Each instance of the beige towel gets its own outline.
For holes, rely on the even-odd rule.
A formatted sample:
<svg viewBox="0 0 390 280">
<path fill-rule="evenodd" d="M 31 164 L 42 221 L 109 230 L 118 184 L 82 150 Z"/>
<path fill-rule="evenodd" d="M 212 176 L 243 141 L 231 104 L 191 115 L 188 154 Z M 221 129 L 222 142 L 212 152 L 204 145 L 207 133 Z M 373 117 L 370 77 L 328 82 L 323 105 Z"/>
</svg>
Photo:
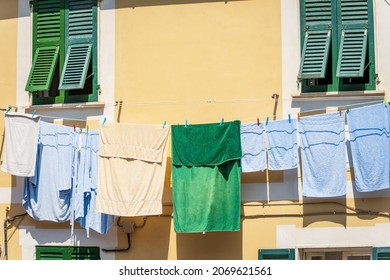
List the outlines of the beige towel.
<svg viewBox="0 0 390 280">
<path fill-rule="evenodd" d="M 158 215 L 162 213 L 162 197 L 166 168 L 168 144 L 168 138 L 170 129 L 167 125 L 164 129 L 161 125 L 145 125 L 112 123 L 100 126 L 99 165 L 99 175 L 98 192 L 96 204 L 96 210 L 99 212 L 121 216 L 137 216 Z"/>
<path fill-rule="evenodd" d="M 4 156 L 1 169 L 2 171 L 13 175 L 27 177 L 31 177 L 35 175 L 36 160 L 37 148 L 38 144 L 39 126 L 40 116 L 31 117 L 33 116 L 30 114 L 25 114 L 8 112 L 5 116 L 5 133 Z"/>
</svg>

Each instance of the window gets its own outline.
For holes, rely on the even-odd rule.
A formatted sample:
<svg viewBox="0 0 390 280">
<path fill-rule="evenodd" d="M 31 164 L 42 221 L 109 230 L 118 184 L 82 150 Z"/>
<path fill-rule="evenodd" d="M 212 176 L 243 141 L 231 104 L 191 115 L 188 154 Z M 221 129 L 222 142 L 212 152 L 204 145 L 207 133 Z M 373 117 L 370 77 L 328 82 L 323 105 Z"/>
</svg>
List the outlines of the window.
<svg viewBox="0 0 390 280">
<path fill-rule="evenodd" d="M 302 249 L 301 252 L 302 259 L 307 260 L 371 260 L 371 248 L 325 248 L 321 249 L 320 247 L 316 249 Z"/>
<path fill-rule="evenodd" d="M 294 260 L 295 258 L 295 250 L 293 249 L 262 249 L 258 250 L 258 259 L 261 260 Z"/>
<path fill-rule="evenodd" d="M 33 104 L 42 104 L 65 103 L 98 101 L 97 68 L 97 0 L 33 0 L 33 60 L 32 65 L 26 86 L 26 91 L 32 92 Z"/>
<path fill-rule="evenodd" d="M 300 0 L 301 34 L 301 61 L 298 76 L 301 86 L 302 92 L 358 91 L 365 90 L 375 90 L 376 75 L 375 70 L 374 41 L 373 14 L 373 7 L 372 0 Z"/>
<path fill-rule="evenodd" d="M 100 247 L 73 247 L 51 246 L 36 246 L 36 259 L 39 260 L 100 260 Z"/>
</svg>

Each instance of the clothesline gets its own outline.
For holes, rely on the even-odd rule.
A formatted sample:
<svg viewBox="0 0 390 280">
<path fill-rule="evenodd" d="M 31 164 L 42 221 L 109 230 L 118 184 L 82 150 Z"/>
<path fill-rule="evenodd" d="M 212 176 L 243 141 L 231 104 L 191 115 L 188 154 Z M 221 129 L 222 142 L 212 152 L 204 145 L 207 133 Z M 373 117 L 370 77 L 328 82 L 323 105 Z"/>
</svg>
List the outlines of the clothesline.
<svg viewBox="0 0 390 280">
<path fill-rule="evenodd" d="M 100 116 L 96 116 L 96 118 L 92 119 L 83 119 L 64 117 L 45 115 L 38 115 L 42 118 L 46 118 L 56 120 L 56 119 L 60 120 L 75 121 L 83 122 L 90 121 L 100 121 L 102 122 L 105 117 L 104 115 Z M 271 121 L 278 117 L 286 118 L 290 115 L 291 118 L 295 118 L 298 116 L 288 113 L 283 114 L 277 114 L 266 116 L 261 116 L 264 118 L 255 117 L 250 119 L 241 119 L 242 122 L 256 122 L 257 118 L 259 118 L 259 122 L 265 122 L 267 118 Z M 383 102 L 383 100 L 374 100 L 376 101 L 371 101 L 338 106 L 337 107 L 342 109 L 343 110 L 347 110 L 350 108 L 363 106 L 367 105 L 371 105 Z M 298 111 L 299 114 L 302 115 L 319 111 L 327 110 L 328 107 L 335 107 L 337 106 L 329 106 L 308 110 L 302 111 Z M 132 105 L 129 103 L 121 103 L 121 105 L 118 105 L 120 101 L 113 103 L 106 103 L 104 107 L 127 106 Z M 28 108 L 32 107 L 10 105 L 11 108 L 17 109 Z M 1 111 L 7 111 L 9 108 L 0 108 Z M 164 119 L 163 121 L 160 123 L 164 123 Z"/>
</svg>

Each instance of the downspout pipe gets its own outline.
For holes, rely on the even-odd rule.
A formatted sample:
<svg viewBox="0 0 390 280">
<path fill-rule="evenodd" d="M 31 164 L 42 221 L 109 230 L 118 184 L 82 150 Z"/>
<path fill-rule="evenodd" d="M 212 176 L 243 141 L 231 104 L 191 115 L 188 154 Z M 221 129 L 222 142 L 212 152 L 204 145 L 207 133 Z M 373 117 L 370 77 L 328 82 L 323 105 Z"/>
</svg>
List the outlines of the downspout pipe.
<svg viewBox="0 0 390 280">
<path fill-rule="evenodd" d="M 8 260 L 8 238 L 7 231 L 8 225 L 10 225 L 16 218 L 25 216 L 28 213 L 24 213 L 22 214 L 16 215 L 12 217 L 9 217 L 4 220 L 3 228 L 4 234 L 4 259 L 7 260 Z"/>
</svg>

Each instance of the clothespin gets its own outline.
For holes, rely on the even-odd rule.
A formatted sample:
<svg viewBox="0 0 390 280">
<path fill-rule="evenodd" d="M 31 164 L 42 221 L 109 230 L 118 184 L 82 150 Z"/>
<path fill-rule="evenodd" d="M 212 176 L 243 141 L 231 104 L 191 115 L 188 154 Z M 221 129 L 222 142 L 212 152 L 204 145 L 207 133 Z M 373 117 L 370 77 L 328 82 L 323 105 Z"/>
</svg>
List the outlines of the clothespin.
<svg viewBox="0 0 390 280">
<path fill-rule="evenodd" d="M 384 98 L 384 106 L 387 107 L 387 100 L 388 99 Z"/>
<path fill-rule="evenodd" d="M 300 119 L 300 113 L 297 113 L 298 121 L 299 123 Z"/>
<path fill-rule="evenodd" d="M 76 132 L 76 124 L 73 124 L 74 132 Z"/>
<path fill-rule="evenodd" d="M 267 126 L 269 121 L 269 117 L 267 117 L 266 120 L 266 126 Z"/>
<path fill-rule="evenodd" d="M 221 126 L 223 124 L 224 120 L 224 118 L 222 118 L 220 124 Z"/>
<path fill-rule="evenodd" d="M 289 123 L 291 123 L 291 115 L 289 113 L 288 116 Z"/>
<path fill-rule="evenodd" d="M 188 123 L 187 119 L 186 121 L 185 119 L 185 127 L 187 127 Z"/>
<path fill-rule="evenodd" d="M 89 128 L 88 124 L 86 127 L 86 132 L 88 135 Z"/>
<path fill-rule="evenodd" d="M 164 129 L 166 125 L 166 121 L 164 121 L 163 126 Z"/>
<path fill-rule="evenodd" d="M 342 116 L 342 109 L 340 108 L 338 109 L 340 116 Z"/>
<path fill-rule="evenodd" d="M 257 118 L 257 125 L 259 126 L 260 125 L 259 118 Z"/>
<path fill-rule="evenodd" d="M 106 121 L 106 117 L 104 117 L 102 124 L 103 125 L 104 125 Z"/>
<path fill-rule="evenodd" d="M 11 106 L 9 106 L 5 113 L 7 114 L 11 109 Z"/>
<path fill-rule="evenodd" d="M 349 111 L 349 106 L 347 106 L 346 112 L 348 115 Z"/>
<path fill-rule="evenodd" d="M 32 119 L 36 113 L 36 111 L 35 109 L 32 113 Z"/>
</svg>

